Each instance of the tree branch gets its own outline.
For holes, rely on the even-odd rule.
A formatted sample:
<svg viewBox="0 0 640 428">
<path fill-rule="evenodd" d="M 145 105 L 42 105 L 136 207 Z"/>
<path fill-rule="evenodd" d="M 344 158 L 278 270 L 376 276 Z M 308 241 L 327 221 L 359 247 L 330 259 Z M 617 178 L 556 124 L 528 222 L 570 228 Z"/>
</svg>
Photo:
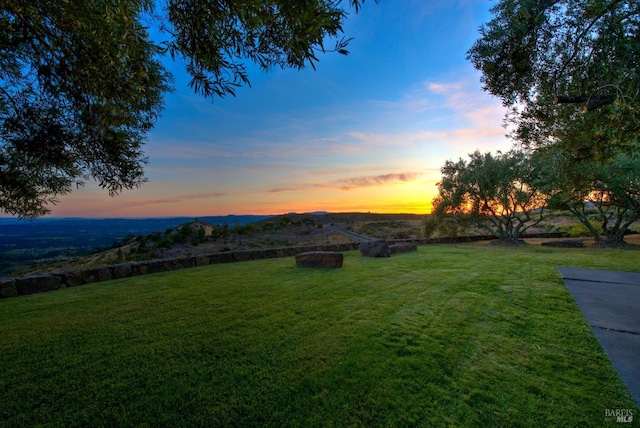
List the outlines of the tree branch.
<svg viewBox="0 0 640 428">
<path fill-rule="evenodd" d="M 591 98 L 588 103 L 584 108 L 584 112 L 589 112 L 594 110 L 602 106 L 612 104 L 616 98 L 616 94 L 607 94 L 605 95 Z"/>
<path fill-rule="evenodd" d="M 585 95 L 573 96 L 563 96 L 559 95 L 554 98 L 554 104 L 566 104 L 581 103 L 586 102 L 589 100 L 589 96 Z"/>
<path fill-rule="evenodd" d="M 606 95 L 592 97 L 587 95 L 571 96 L 557 96 L 553 99 L 555 104 L 572 104 L 588 102 L 584 109 L 585 112 L 589 112 L 594 110 L 605 105 L 612 104 L 615 100 L 617 96 L 616 94 L 604 94 Z"/>
<path fill-rule="evenodd" d="M 582 40 L 591 30 L 593 26 L 616 6 L 621 0 L 614 0 L 602 12 L 602 13 L 595 17 L 591 23 L 587 26 L 579 36 L 575 38 L 573 48 L 573 52 L 569 58 L 564 64 L 560 70 L 560 71 L 555 73 L 555 76 L 561 76 L 569 65 L 575 58 L 580 50 L 576 48 Z"/>
</svg>

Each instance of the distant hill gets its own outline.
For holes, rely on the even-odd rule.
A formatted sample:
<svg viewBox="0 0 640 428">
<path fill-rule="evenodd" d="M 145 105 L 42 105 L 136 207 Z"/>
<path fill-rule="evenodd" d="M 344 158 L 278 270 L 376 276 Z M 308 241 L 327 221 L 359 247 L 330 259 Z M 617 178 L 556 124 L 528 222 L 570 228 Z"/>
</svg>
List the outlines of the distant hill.
<svg viewBox="0 0 640 428">
<path fill-rule="evenodd" d="M 365 213 L 359 212 L 337 213 L 331 213 L 323 211 L 300 213 L 289 213 L 280 215 L 272 216 L 256 222 L 260 224 L 267 222 L 279 222 L 284 218 L 288 218 L 293 222 L 299 222 L 308 219 L 313 219 L 316 224 L 332 224 L 343 225 L 366 222 L 395 221 L 420 221 L 428 215 L 420 214 L 393 214 Z"/>
<path fill-rule="evenodd" d="M 70 247 L 77 248 L 93 248 L 103 246 L 109 246 L 114 242 L 122 239 L 129 235 L 144 235 L 157 231 L 163 231 L 194 220 L 194 217 L 175 217 L 171 218 L 149 218 L 145 219 L 137 218 L 133 219 L 121 218 L 102 219 L 84 218 L 44 218 L 31 221 L 8 218 L 0 219 L 0 253 L 10 250 L 21 249 Z M 198 219 L 216 225 L 244 225 L 262 220 L 271 216 L 247 215 L 229 215 L 227 216 L 212 216 L 198 217 Z"/>
<path fill-rule="evenodd" d="M 101 219 L 87 218 L 55 218 L 47 217 L 31 221 L 12 218 L 0 218 L 0 276 L 9 273 L 12 269 L 35 261 L 52 260 L 84 255 L 98 248 L 107 248 L 129 236 L 145 235 L 175 227 L 194 220 L 194 217 L 186 217 L 134 219 L 120 218 Z M 229 215 L 227 216 L 212 216 L 198 217 L 198 219 L 216 225 L 244 225 L 256 222 L 269 217 L 256 215 Z"/>
</svg>

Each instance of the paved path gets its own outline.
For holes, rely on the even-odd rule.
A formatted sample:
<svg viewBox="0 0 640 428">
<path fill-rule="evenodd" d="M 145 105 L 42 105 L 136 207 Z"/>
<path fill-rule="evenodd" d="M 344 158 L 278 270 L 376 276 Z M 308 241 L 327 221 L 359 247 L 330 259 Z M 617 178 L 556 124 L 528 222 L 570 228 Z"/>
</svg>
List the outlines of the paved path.
<svg viewBox="0 0 640 428">
<path fill-rule="evenodd" d="M 602 346 L 638 404 L 640 406 L 640 273 L 623 272 L 599 270 L 570 267 L 557 267 L 566 285 L 573 296 Z"/>
<path fill-rule="evenodd" d="M 328 226 L 324 226 L 330 230 L 336 231 L 352 238 L 356 239 L 357 241 L 364 242 L 369 242 L 377 240 L 374 238 L 369 237 L 361 235 L 359 235 L 346 229 L 330 225 Z"/>
</svg>

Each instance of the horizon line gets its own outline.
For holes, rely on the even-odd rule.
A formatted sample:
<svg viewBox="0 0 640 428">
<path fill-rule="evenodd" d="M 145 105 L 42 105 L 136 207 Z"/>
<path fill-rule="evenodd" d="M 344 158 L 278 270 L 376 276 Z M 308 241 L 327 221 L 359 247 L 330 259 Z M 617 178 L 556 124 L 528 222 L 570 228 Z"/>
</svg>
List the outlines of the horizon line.
<svg viewBox="0 0 640 428">
<path fill-rule="evenodd" d="M 152 219 L 192 218 L 221 217 L 229 217 L 233 216 L 240 217 L 271 217 L 289 215 L 319 215 L 342 214 L 359 214 L 382 215 L 410 215 L 421 216 L 430 215 L 430 213 L 421 213 L 399 212 L 390 213 L 386 212 L 382 213 L 369 211 L 337 211 L 337 212 L 317 210 L 317 211 L 294 212 L 294 211 L 276 214 L 233 214 L 211 215 L 180 215 L 158 216 L 115 216 L 111 217 L 93 216 L 43 216 L 32 219 L 26 218 L 21 219 L 15 216 L 0 216 L 0 220 L 32 221 L 49 219 L 53 220 L 76 219 L 106 220 L 113 219 L 129 219 L 133 220 Z"/>
</svg>

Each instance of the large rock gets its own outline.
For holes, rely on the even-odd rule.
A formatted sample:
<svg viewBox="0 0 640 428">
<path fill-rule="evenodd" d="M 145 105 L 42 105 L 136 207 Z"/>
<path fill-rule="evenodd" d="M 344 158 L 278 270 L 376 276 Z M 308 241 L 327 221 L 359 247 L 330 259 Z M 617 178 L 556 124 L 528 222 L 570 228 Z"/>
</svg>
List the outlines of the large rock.
<svg viewBox="0 0 640 428">
<path fill-rule="evenodd" d="M 5 297 L 12 297 L 17 296 L 18 293 L 15 284 L 15 278 L 9 278 L 7 279 L 0 279 L 0 298 Z"/>
<path fill-rule="evenodd" d="M 251 252 L 249 251 L 238 251 L 233 253 L 233 257 L 234 261 L 238 262 L 243 261 L 247 261 L 251 260 Z"/>
<path fill-rule="evenodd" d="M 84 283 L 83 279 L 80 273 L 76 271 L 68 271 L 60 273 L 63 283 L 68 287 L 73 287 L 83 285 Z"/>
<path fill-rule="evenodd" d="M 18 295 L 24 295 L 59 289 L 62 286 L 61 281 L 61 277 L 48 274 L 43 274 L 41 275 L 34 275 L 15 279 L 15 286 Z"/>
<path fill-rule="evenodd" d="M 88 284 L 96 282 L 111 280 L 112 278 L 111 270 L 105 266 L 100 267 L 84 269 L 78 272 L 82 279 L 84 284 Z"/>
<path fill-rule="evenodd" d="M 120 264 L 112 267 L 112 275 L 114 279 L 126 278 L 131 277 L 133 272 L 133 268 L 131 264 Z"/>
<path fill-rule="evenodd" d="M 397 243 L 399 244 L 390 245 L 390 250 L 391 254 L 396 254 L 408 252 L 417 251 L 417 245 L 414 243 Z"/>
<path fill-rule="evenodd" d="M 366 242 L 362 243 L 358 246 L 362 256 L 367 257 L 391 257 L 391 252 L 389 246 L 384 240 L 376 240 L 378 241 Z"/>
<path fill-rule="evenodd" d="M 208 255 L 202 255 L 204 256 L 200 256 L 196 257 L 196 266 L 202 266 L 209 265 L 210 263 L 211 257 Z"/>
<path fill-rule="evenodd" d="M 339 252 L 325 251 L 312 251 L 298 254 L 295 256 L 296 266 L 301 267 L 331 268 L 341 268 L 343 264 L 343 254 Z"/>
</svg>

